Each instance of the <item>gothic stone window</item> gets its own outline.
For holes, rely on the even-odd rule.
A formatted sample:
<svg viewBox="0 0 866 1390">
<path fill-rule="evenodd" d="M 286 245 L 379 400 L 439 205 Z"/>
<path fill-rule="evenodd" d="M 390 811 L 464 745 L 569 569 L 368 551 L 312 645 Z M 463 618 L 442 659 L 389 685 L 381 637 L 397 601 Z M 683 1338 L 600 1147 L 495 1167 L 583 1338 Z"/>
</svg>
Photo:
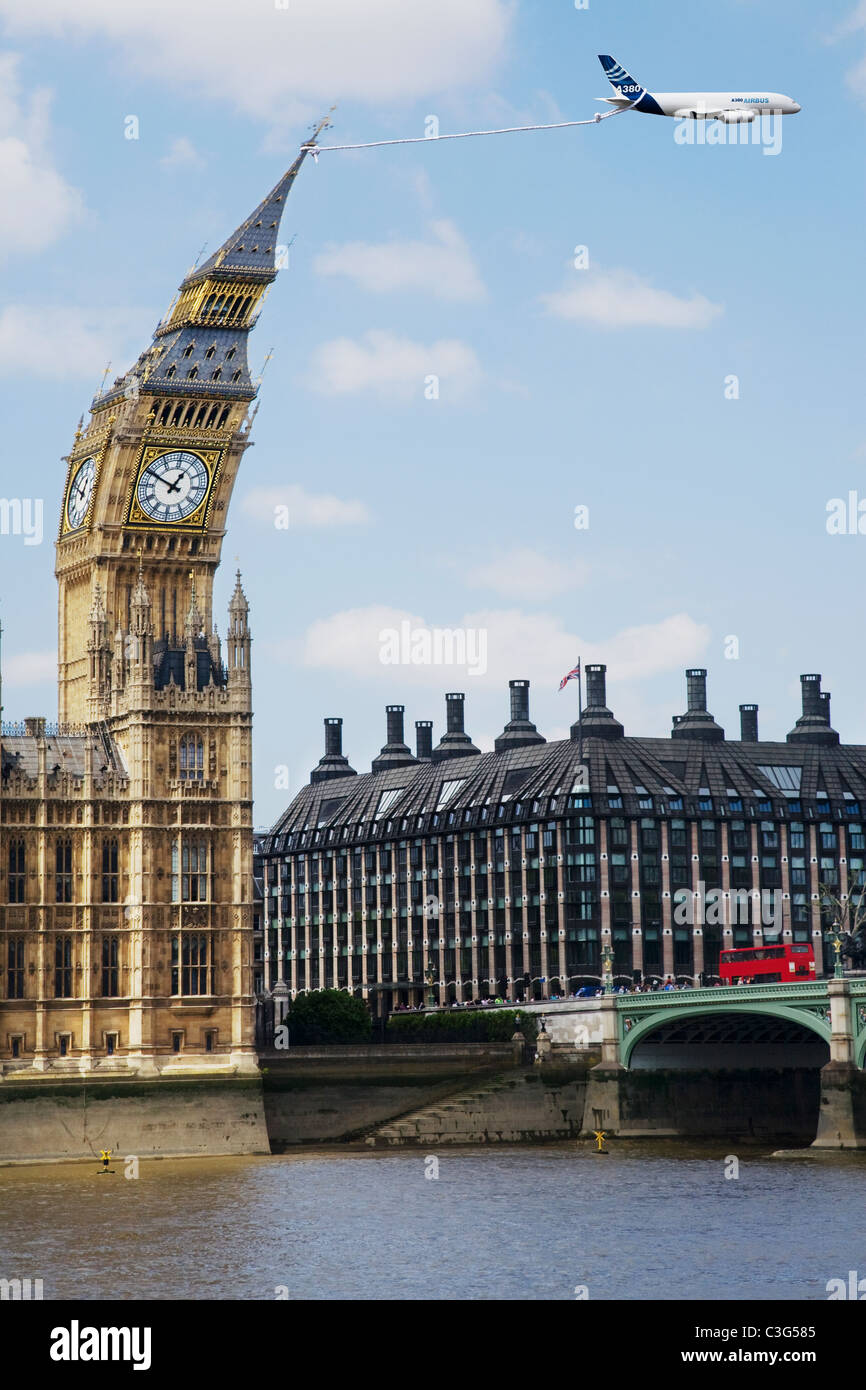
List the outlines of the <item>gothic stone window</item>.
<svg viewBox="0 0 866 1390">
<path fill-rule="evenodd" d="M 118 865 L 118 842 L 116 838 L 103 840 L 102 853 L 102 902 L 113 903 L 118 902 L 118 886 L 119 882 Z"/>
<path fill-rule="evenodd" d="M 10 937 L 8 941 L 7 969 L 7 999 L 24 999 L 24 962 L 25 942 L 23 937 Z"/>
<path fill-rule="evenodd" d="M 212 993 L 212 961 L 211 941 L 208 933 L 193 931 L 185 931 L 172 937 L 172 995 L 207 995 Z"/>
<path fill-rule="evenodd" d="M 172 902 L 209 902 L 209 846 L 207 841 L 193 838 L 184 838 L 182 844 L 175 840 L 172 845 Z"/>
<path fill-rule="evenodd" d="M 9 848 L 8 871 L 8 901 L 12 904 L 25 902 L 25 881 L 26 859 L 25 842 L 21 839 L 15 839 L 10 842 Z"/>
<path fill-rule="evenodd" d="M 119 941 L 117 936 L 103 936 L 102 941 L 102 997 L 110 998 L 119 997 Z"/>
<path fill-rule="evenodd" d="M 203 741 L 201 736 L 192 734 L 182 736 L 180 743 L 179 780 L 203 780 Z"/>
<path fill-rule="evenodd" d="M 73 991 L 72 936 L 58 936 L 55 943 L 55 998 L 71 998 Z"/>
<path fill-rule="evenodd" d="M 55 861 L 55 885 L 56 901 L 60 903 L 71 903 L 73 899 L 72 842 L 70 838 L 62 837 L 56 842 Z"/>
</svg>

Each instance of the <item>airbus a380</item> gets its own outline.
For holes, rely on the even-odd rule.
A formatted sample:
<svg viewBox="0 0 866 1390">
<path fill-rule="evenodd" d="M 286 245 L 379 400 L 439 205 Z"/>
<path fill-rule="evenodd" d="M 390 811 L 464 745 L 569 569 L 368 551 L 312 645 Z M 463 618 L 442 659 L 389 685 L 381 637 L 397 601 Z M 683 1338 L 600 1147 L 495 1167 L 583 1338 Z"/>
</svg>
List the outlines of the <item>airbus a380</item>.
<svg viewBox="0 0 866 1390">
<path fill-rule="evenodd" d="M 634 80 L 626 70 L 609 55 L 599 55 L 600 62 L 617 96 L 598 99 L 622 108 L 630 107 L 641 113 L 680 118 L 716 119 L 725 123 L 752 122 L 758 115 L 767 114 L 793 115 L 801 111 L 801 106 L 786 95 L 753 89 L 747 92 L 703 92 L 651 93 Z"/>
</svg>

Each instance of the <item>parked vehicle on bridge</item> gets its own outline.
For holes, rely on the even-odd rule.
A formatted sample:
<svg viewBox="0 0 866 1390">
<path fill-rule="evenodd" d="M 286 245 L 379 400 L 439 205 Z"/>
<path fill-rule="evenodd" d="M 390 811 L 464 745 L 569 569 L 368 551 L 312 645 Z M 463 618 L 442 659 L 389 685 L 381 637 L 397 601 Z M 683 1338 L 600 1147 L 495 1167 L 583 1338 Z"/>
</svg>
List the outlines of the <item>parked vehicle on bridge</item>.
<svg viewBox="0 0 866 1390">
<path fill-rule="evenodd" d="M 723 950 L 720 956 L 719 975 L 724 985 L 748 984 L 753 982 L 770 983 L 815 978 L 815 960 L 812 945 L 805 943 L 786 943 L 780 945 Z"/>
</svg>

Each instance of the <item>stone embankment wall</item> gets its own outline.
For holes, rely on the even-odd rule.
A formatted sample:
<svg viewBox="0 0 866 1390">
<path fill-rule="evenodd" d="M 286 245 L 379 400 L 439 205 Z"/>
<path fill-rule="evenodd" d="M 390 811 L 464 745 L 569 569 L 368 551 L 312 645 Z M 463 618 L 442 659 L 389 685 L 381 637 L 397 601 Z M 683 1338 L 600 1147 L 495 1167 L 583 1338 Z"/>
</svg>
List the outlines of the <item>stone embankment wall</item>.
<svg viewBox="0 0 866 1390">
<path fill-rule="evenodd" d="M 189 1078 L 136 1083 L 119 1080 L 85 1084 L 78 1080 L 4 1084 L 0 1089 L 0 1163 L 33 1163 L 99 1156 L 100 1150 L 110 1149 L 117 1163 L 130 1154 L 141 1158 L 269 1153 L 261 1080 L 254 1078 Z"/>
</svg>

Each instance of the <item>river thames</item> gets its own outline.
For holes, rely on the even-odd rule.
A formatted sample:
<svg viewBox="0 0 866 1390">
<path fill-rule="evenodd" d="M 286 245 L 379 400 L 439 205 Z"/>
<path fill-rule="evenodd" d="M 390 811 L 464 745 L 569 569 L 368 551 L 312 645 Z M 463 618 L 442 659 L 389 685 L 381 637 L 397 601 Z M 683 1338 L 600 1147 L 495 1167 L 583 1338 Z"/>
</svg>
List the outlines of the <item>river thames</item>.
<svg viewBox="0 0 866 1390">
<path fill-rule="evenodd" d="M 604 1157 L 584 1145 L 381 1153 L 301 1153 L 274 1157 L 141 1161 L 138 1179 L 125 1179 L 123 1158 L 114 1159 L 115 1175 L 99 1175 L 94 1163 L 0 1169 L 0 1277 L 43 1279 L 45 1299 L 246 1300 L 576 1300 L 827 1300 L 827 1281 L 866 1269 L 864 1158 L 853 1153 L 773 1159 L 767 1151 L 725 1151 L 657 1143 L 625 1145 Z"/>
</svg>

